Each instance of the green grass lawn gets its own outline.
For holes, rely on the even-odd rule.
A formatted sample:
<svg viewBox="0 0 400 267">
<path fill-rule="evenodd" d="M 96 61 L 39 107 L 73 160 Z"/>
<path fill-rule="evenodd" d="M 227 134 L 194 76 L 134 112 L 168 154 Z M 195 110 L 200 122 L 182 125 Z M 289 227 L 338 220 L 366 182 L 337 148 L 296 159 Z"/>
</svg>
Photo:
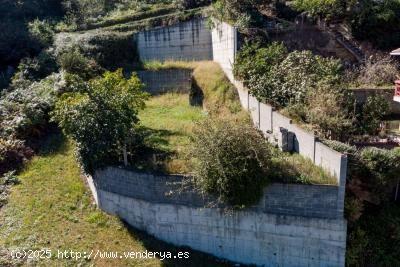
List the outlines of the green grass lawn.
<svg viewBox="0 0 400 267">
<path fill-rule="evenodd" d="M 8 204 L 0 210 L 0 266 L 18 266 L 18 262 L 13 262 L 7 258 L 8 254 L 7 249 L 35 249 L 50 248 L 54 254 L 58 250 L 71 250 L 83 252 L 92 250 L 115 251 L 167 251 L 176 252 L 188 249 L 178 249 L 127 227 L 121 221 L 98 210 L 92 202 L 90 191 L 86 187 L 73 153 L 73 145 L 60 135 L 49 138 L 40 154 L 33 159 L 18 176 L 22 183 L 12 188 Z M 59 260 L 54 257 L 49 260 L 34 261 L 33 264 L 37 266 L 213 266 L 222 264 L 211 257 L 201 253 L 190 251 L 190 260 L 141 260 L 125 259 L 111 260 L 102 259 L 90 260 Z"/>
<path fill-rule="evenodd" d="M 189 94 L 175 93 L 167 93 L 160 95 L 151 97 L 146 103 L 146 107 L 139 115 L 141 121 L 141 125 L 145 127 L 150 134 L 146 139 L 146 143 L 157 150 L 169 155 L 162 163 L 162 169 L 169 173 L 185 173 L 190 172 L 187 153 L 190 145 L 190 137 L 196 122 L 202 120 L 206 116 L 202 108 L 197 106 L 191 106 L 189 102 Z"/>
</svg>

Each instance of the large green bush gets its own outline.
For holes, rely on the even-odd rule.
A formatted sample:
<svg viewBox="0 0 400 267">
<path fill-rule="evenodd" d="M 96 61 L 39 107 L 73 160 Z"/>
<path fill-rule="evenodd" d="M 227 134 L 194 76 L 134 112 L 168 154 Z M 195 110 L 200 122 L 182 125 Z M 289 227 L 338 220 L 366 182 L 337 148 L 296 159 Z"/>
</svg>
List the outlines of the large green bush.
<svg viewBox="0 0 400 267">
<path fill-rule="evenodd" d="M 374 95 L 368 97 L 365 104 L 362 105 L 358 120 L 360 133 L 367 134 L 376 135 L 379 131 L 379 127 L 385 116 L 389 114 L 390 108 L 389 102 L 384 96 L 380 95 Z"/>
<path fill-rule="evenodd" d="M 53 120 L 57 122 L 66 135 L 70 136 L 77 144 L 77 150 L 82 164 L 86 171 L 91 172 L 96 169 L 111 163 L 115 163 L 119 158 L 134 125 L 138 123 L 138 111 L 143 108 L 147 94 L 142 91 L 143 85 L 135 74 L 129 79 L 125 79 L 120 68 L 115 72 L 107 72 L 100 78 L 90 81 L 87 86 L 82 87 L 83 91 L 63 94 L 57 103 L 52 114 Z"/>
<path fill-rule="evenodd" d="M 244 30 L 249 27 L 258 26 L 262 24 L 263 19 L 258 9 L 261 4 L 265 4 L 265 6 L 272 1 L 250 0 L 218 0 L 213 3 L 212 16 L 221 21 L 225 21 L 230 23 Z"/>
<path fill-rule="evenodd" d="M 249 88 L 252 95 L 256 96 L 259 100 L 268 102 L 278 107 L 284 107 L 290 104 L 305 103 L 305 99 L 308 93 L 313 91 L 317 87 L 320 82 L 332 86 L 340 82 L 342 71 L 340 61 L 313 55 L 310 51 L 295 51 L 288 54 L 283 44 L 273 43 L 266 47 L 262 47 L 258 44 L 246 44 L 239 53 L 235 62 L 234 69 L 235 76 L 242 80 Z"/>
<path fill-rule="evenodd" d="M 194 179 L 195 183 L 201 190 L 214 195 L 220 200 L 229 204 L 236 208 L 255 204 L 260 198 L 262 194 L 264 186 L 268 183 L 268 173 L 271 167 L 271 151 L 261 134 L 252 127 L 250 123 L 225 119 L 215 119 L 211 118 L 199 124 L 195 131 L 193 143 L 192 155 L 194 158 Z"/>
<path fill-rule="evenodd" d="M 305 107 L 305 122 L 312 124 L 314 129 L 317 131 L 319 136 L 330 139 L 341 140 L 347 139 L 353 133 L 355 118 L 351 110 L 352 106 L 350 101 L 351 97 L 347 91 L 339 88 L 334 89 L 329 85 L 320 85 L 309 93 Z"/>
<path fill-rule="evenodd" d="M 7 93 L 0 99 L 0 122 L 2 127 L 0 127 L 0 136 L 5 138 L 12 136 L 25 140 L 34 137 L 38 137 L 45 133 L 48 125 L 48 114 L 53 107 L 56 100 L 57 91 L 62 85 L 62 77 L 58 74 L 53 74 L 38 82 L 33 82 L 25 86 L 18 87 Z"/>
<path fill-rule="evenodd" d="M 11 85 L 12 89 L 25 87 L 30 85 L 30 83 L 34 81 L 38 81 L 57 71 L 57 65 L 55 57 L 50 53 L 45 50 L 41 52 L 36 57 L 32 58 L 25 58 L 21 60 L 13 77 L 12 76 L 12 81 Z"/>
</svg>

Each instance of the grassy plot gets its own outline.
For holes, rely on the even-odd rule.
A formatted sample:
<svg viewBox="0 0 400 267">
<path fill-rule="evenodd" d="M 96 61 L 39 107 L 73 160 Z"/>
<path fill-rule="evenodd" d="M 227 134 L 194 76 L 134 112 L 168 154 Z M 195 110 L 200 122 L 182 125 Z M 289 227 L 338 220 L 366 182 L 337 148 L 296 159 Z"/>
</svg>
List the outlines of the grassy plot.
<svg viewBox="0 0 400 267">
<path fill-rule="evenodd" d="M 165 62 L 145 62 L 143 68 L 148 70 L 177 69 L 193 69 L 193 89 L 201 91 L 203 95 L 202 107 L 194 107 L 189 105 L 189 94 L 169 93 L 152 97 L 147 103 L 147 108 L 140 113 L 140 118 L 146 134 L 151 134 L 146 139 L 146 143 L 155 150 L 140 153 L 140 157 L 135 160 L 136 167 L 151 170 L 160 170 L 167 173 L 190 173 L 191 158 L 187 155 L 191 144 L 190 138 L 195 123 L 205 118 L 209 112 L 219 117 L 230 117 L 234 116 L 247 121 L 249 113 L 242 111 L 238 96 L 234 87 L 225 76 L 218 64 L 209 61 L 195 62 L 167 61 Z M 311 184 L 337 184 L 336 178 L 328 174 L 322 169 L 300 155 L 285 153 L 275 150 L 273 161 L 275 166 L 273 176 L 275 182 Z"/>
<path fill-rule="evenodd" d="M 85 186 L 81 176 L 80 169 L 76 162 L 73 151 L 73 145 L 59 135 L 49 138 L 44 150 L 29 163 L 19 176 L 21 184 L 12 188 L 8 203 L 0 212 L 0 266 L 11 266 L 26 265 L 26 262 L 18 261 L 10 259 L 9 254 L 11 249 L 38 249 L 47 248 L 51 249 L 53 255 L 51 259 L 29 260 L 32 265 L 39 266 L 208 266 L 223 264 L 204 254 L 191 251 L 185 248 L 178 249 L 141 233 L 128 228 L 119 220 L 96 209 L 91 200 L 90 192 Z M 79 252 L 88 252 L 95 250 L 123 252 L 158 251 L 170 251 L 174 253 L 181 251 L 190 251 L 190 260 L 167 259 L 163 261 L 156 259 L 95 259 L 89 260 L 57 259 L 57 250 L 71 250 Z"/>
<path fill-rule="evenodd" d="M 162 95 L 152 97 L 146 104 L 146 108 L 140 114 L 141 123 L 149 136 L 146 137 L 146 143 L 151 147 L 160 152 L 159 157 L 163 158 L 163 155 L 169 154 L 168 158 L 161 162 L 156 158 L 153 163 L 160 166 L 164 171 L 171 173 L 186 173 L 190 172 L 187 154 L 188 147 L 190 146 L 190 138 L 195 122 L 204 118 L 205 114 L 201 107 L 194 107 L 189 104 L 189 94 L 167 93 Z M 146 161 L 142 163 L 146 166 Z M 147 162 L 148 165 L 153 162 Z"/>
</svg>

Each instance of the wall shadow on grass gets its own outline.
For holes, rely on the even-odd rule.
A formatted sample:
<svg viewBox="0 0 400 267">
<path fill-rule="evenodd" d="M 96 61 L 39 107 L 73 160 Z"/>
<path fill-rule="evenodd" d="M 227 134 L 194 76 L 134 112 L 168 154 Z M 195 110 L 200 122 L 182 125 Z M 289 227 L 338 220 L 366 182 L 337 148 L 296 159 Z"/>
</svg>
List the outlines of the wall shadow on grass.
<svg viewBox="0 0 400 267">
<path fill-rule="evenodd" d="M 194 250 L 188 247 L 179 247 L 160 240 L 150 235 L 143 231 L 138 230 L 134 228 L 122 220 L 123 223 L 133 238 L 142 240 L 143 245 L 148 251 L 157 252 L 171 252 L 172 258 L 170 259 L 165 259 L 162 261 L 162 266 L 169 267 L 196 267 L 211 266 L 215 267 L 242 266 L 249 266 L 247 265 L 241 265 L 222 259 L 217 258 L 209 254 Z M 189 252 L 189 259 L 179 259 L 173 258 L 174 255 L 178 255 L 179 252 Z"/>
</svg>

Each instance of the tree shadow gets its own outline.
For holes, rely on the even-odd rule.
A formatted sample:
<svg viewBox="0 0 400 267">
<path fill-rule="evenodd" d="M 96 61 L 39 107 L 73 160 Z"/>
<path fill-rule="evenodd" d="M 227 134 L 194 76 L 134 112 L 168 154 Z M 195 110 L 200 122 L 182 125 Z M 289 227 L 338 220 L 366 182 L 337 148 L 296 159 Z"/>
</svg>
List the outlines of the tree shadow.
<svg viewBox="0 0 400 267">
<path fill-rule="evenodd" d="M 129 233 L 133 238 L 141 240 L 143 245 L 148 251 L 157 252 L 161 252 L 166 253 L 170 252 L 172 256 L 171 258 L 166 258 L 161 261 L 162 266 L 169 267 L 194 267 L 213 266 L 217 267 L 219 266 L 223 267 L 232 266 L 249 266 L 245 265 L 236 264 L 227 260 L 217 258 L 209 254 L 192 249 L 186 246 L 176 246 L 172 244 L 160 240 L 150 235 L 131 226 L 125 221 L 121 220 L 127 229 Z M 174 258 L 174 256 L 177 256 L 179 252 L 189 252 L 189 258 Z"/>
<path fill-rule="evenodd" d="M 68 150 L 68 140 L 66 136 L 60 131 L 54 131 L 50 133 L 45 137 L 40 140 L 36 141 L 35 146 L 36 146 L 38 151 L 36 155 L 43 156 L 47 156 L 57 154 L 66 154 Z"/>
<path fill-rule="evenodd" d="M 167 173 L 166 162 L 174 157 L 178 154 L 169 147 L 170 144 L 168 138 L 172 136 L 179 136 L 181 133 L 173 131 L 161 129 L 154 129 L 142 126 L 139 126 L 135 131 L 135 136 L 130 144 L 128 144 L 128 161 L 132 164 L 131 168 L 146 171 L 153 171 L 163 173 Z"/>
</svg>

